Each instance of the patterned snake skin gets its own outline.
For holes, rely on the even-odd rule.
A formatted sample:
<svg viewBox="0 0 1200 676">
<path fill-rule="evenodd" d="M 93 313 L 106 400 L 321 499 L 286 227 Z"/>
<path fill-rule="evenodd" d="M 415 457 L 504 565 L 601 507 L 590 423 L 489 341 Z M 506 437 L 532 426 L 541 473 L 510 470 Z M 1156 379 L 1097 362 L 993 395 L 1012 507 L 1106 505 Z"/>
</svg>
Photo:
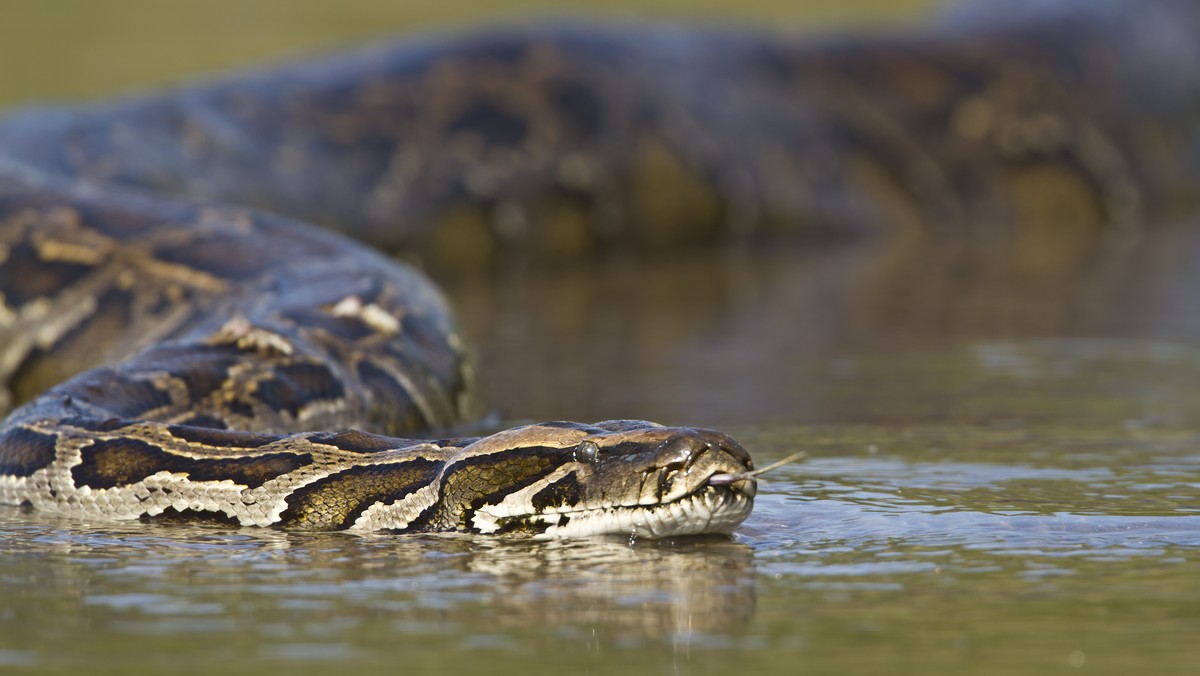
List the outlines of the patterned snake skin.
<svg viewBox="0 0 1200 676">
<path fill-rule="evenodd" d="M 0 430 L 0 503 L 97 518 L 195 520 L 304 529 L 666 535 L 732 531 L 750 512 L 756 485 L 748 453 L 722 433 L 633 421 L 533 424 L 481 438 L 424 441 L 385 437 L 470 422 L 477 407 L 463 342 L 441 294 L 421 274 L 362 245 L 291 218 L 325 225 L 437 269 L 474 270 L 533 261 L 555 264 L 622 247 L 645 252 L 717 243 L 828 236 L 889 228 L 1000 228 L 1084 224 L 1104 236 L 1140 229 L 1161 214 L 1190 207 L 1197 166 L 1197 12 L 1188 1 L 1062 1 L 964 7 L 919 33 L 820 41 L 672 27 L 516 29 L 403 44 L 90 108 L 32 110 L 0 121 L 0 403 L 12 411 Z"/>
</svg>

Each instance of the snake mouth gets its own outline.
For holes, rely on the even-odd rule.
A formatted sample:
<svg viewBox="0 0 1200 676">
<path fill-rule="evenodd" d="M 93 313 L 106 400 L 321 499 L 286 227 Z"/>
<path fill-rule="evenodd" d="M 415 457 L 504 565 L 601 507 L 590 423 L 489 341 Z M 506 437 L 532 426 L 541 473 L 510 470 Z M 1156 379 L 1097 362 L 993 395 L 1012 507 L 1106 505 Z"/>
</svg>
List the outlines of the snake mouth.
<svg viewBox="0 0 1200 676">
<path fill-rule="evenodd" d="M 653 506 L 629 508 L 630 514 L 616 514 L 617 520 L 623 522 L 622 516 L 627 516 L 631 523 L 619 523 L 623 527 L 616 531 L 646 538 L 658 538 L 706 533 L 729 534 L 749 516 L 753 506 L 753 489 L 747 491 L 733 485 L 714 485 L 706 483 L 693 492 L 673 501 Z M 749 480 L 748 485 L 753 487 L 753 480 Z"/>
<path fill-rule="evenodd" d="M 694 485 L 691 490 L 670 500 L 652 504 L 610 505 L 560 512 L 555 523 L 553 515 L 542 535 L 552 536 L 626 535 L 650 539 L 702 534 L 729 534 L 750 515 L 757 490 L 757 483 L 753 471 L 716 471 Z"/>
<path fill-rule="evenodd" d="M 647 505 L 605 506 L 546 515 L 536 535 L 541 537 L 621 535 L 652 539 L 699 534 L 729 534 L 748 517 L 753 508 L 754 486 L 753 478 L 734 483 L 714 485 L 706 481 L 691 492 L 668 502 Z"/>
<path fill-rule="evenodd" d="M 752 498 L 757 493 L 757 483 L 753 473 L 736 473 L 718 472 L 711 475 L 695 493 L 708 489 L 729 491 L 745 495 Z"/>
<path fill-rule="evenodd" d="M 617 535 L 651 539 L 704 534 L 729 534 L 748 517 L 752 510 L 756 481 L 751 477 L 733 482 L 712 484 L 706 479 L 691 491 L 672 500 L 653 504 L 607 505 L 556 510 L 544 513 L 501 516 L 477 512 L 474 526 L 482 532 L 530 535 L 539 538 Z"/>
</svg>

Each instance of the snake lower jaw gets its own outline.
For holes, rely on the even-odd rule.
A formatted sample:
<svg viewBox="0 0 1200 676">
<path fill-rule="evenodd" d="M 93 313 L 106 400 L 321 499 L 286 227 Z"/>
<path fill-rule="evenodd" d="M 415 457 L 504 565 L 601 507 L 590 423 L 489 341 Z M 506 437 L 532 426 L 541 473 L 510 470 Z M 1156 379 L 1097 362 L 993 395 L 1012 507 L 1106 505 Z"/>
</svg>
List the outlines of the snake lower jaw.
<svg viewBox="0 0 1200 676">
<path fill-rule="evenodd" d="M 613 506 L 547 516 L 550 523 L 537 537 L 581 537 L 611 535 L 626 535 L 650 539 L 703 534 L 729 534 L 748 517 L 752 510 L 755 487 L 753 479 L 737 483 L 746 485 L 704 486 L 674 501 L 655 505 Z"/>
</svg>

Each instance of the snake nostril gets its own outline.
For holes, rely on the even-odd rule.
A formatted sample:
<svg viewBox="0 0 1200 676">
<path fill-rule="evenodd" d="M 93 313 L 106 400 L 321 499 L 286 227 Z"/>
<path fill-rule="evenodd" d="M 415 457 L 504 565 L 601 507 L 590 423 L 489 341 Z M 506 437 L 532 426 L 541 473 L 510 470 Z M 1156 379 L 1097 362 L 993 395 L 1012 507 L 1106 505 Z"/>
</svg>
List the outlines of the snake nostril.
<svg viewBox="0 0 1200 676">
<path fill-rule="evenodd" d="M 749 453 L 739 444 L 731 438 L 726 437 L 719 442 L 719 451 L 735 459 L 749 470 L 753 470 L 753 461 Z"/>
</svg>

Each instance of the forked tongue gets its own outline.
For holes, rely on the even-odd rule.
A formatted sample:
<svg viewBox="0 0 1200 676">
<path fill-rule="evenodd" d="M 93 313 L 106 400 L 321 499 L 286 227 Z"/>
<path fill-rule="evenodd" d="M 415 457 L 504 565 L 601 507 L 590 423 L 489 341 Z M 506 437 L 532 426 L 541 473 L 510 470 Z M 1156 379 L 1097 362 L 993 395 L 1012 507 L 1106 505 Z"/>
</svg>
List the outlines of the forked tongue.
<svg viewBox="0 0 1200 676">
<path fill-rule="evenodd" d="M 754 478 L 762 474 L 776 469 L 806 456 L 805 452 L 801 451 L 792 454 L 779 461 L 757 470 L 737 473 L 720 473 L 712 475 L 708 480 L 708 484 L 714 486 L 727 485 L 735 482 L 741 480 Z"/>
</svg>

